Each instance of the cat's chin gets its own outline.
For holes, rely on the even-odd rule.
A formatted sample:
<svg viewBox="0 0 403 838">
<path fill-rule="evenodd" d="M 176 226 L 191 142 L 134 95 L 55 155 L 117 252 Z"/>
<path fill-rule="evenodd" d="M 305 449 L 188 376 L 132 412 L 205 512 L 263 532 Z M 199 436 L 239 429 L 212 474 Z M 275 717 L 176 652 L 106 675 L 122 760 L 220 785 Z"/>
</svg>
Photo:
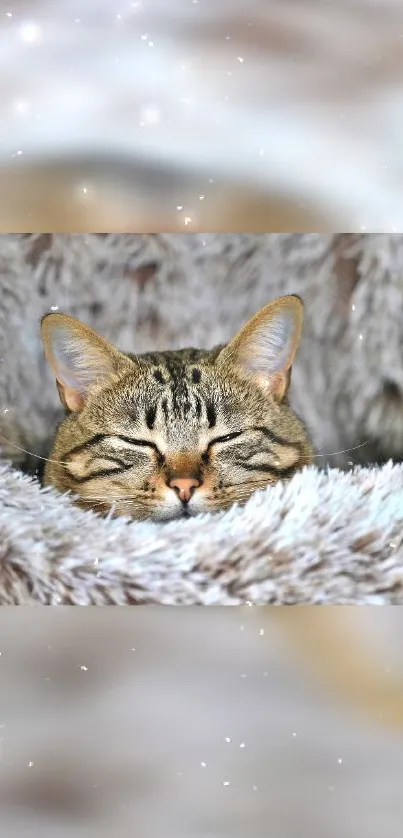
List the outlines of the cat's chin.
<svg viewBox="0 0 403 838">
<path fill-rule="evenodd" d="M 201 510 L 193 510 L 186 507 L 182 507 L 174 508 L 170 507 L 164 508 L 162 507 L 150 512 L 149 520 L 156 522 L 168 522 L 176 520 L 187 520 L 201 514 Z"/>
<path fill-rule="evenodd" d="M 146 519 L 152 521 L 161 523 L 177 520 L 181 520 L 185 521 L 197 517 L 201 515 L 221 511 L 216 507 L 199 501 L 197 505 L 190 503 L 188 506 L 167 504 L 166 507 L 162 505 L 149 510 L 149 513 Z"/>
<path fill-rule="evenodd" d="M 236 498 L 219 503 L 206 502 L 198 500 L 197 503 L 191 503 L 187 506 L 174 506 L 168 505 L 165 507 L 162 506 L 150 511 L 146 519 L 156 522 L 168 522 L 176 520 L 186 520 L 203 515 L 223 512 L 232 507 L 235 503 L 242 506 L 249 499 L 244 497 L 241 501 Z"/>
<path fill-rule="evenodd" d="M 192 508 L 179 505 L 171 505 L 150 507 L 146 512 L 143 507 L 141 510 L 129 512 L 126 506 L 119 507 L 118 505 L 111 507 L 105 504 L 105 507 L 101 510 L 98 505 L 95 511 L 104 516 L 121 517 L 128 518 L 133 521 L 148 521 L 156 523 L 162 523 L 177 520 L 187 520 L 206 513 L 216 511 L 212 508 Z M 78 503 L 78 505 L 88 510 L 88 504 Z"/>
</svg>

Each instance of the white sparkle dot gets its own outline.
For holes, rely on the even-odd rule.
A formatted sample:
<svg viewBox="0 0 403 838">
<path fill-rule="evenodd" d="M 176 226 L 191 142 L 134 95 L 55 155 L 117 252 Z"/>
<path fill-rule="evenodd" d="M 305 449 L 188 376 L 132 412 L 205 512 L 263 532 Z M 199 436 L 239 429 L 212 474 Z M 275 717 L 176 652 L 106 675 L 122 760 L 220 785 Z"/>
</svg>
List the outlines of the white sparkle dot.
<svg viewBox="0 0 403 838">
<path fill-rule="evenodd" d="M 232 742 L 231 741 L 230 737 L 225 737 L 225 741 L 228 743 Z"/>
<path fill-rule="evenodd" d="M 154 46 L 154 42 L 153 41 L 149 41 L 148 43 L 149 47 L 153 47 Z"/>
<path fill-rule="evenodd" d="M 343 761 L 342 758 L 339 757 L 337 760 L 338 764 L 342 764 Z"/>
<path fill-rule="evenodd" d="M 351 307 L 352 311 L 355 311 L 356 310 L 356 306 L 353 304 Z"/>
<path fill-rule="evenodd" d="M 204 200 L 205 195 L 204 197 L 204 195 L 200 195 L 199 198 L 200 201 Z"/>
<path fill-rule="evenodd" d="M 239 56 L 238 55 L 237 60 L 241 63 L 245 62 L 244 61 L 244 58 Z"/>
<path fill-rule="evenodd" d="M 34 762 L 33 761 L 29 761 L 28 766 L 28 767 L 32 767 L 34 766 Z"/>
<path fill-rule="evenodd" d="M 16 156 L 20 156 L 24 153 L 23 152 L 22 150 L 17 150 L 16 154 L 18 155 Z"/>
<path fill-rule="evenodd" d="M 7 409 L 4 409 L 3 413 L 6 414 L 10 413 L 9 412 L 9 409 L 5 408 Z"/>
<path fill-rule="evenodd" d="M 116 16 L 117 19 L 120 20 L 122 19 L 122 15 L 118 13 Z"/>
<path fill-rule="evenodd" d="M 260 636 L 263 636 L 265 633 L 264 629 L 262 627 L 259 632 Z"/>
<path fill-rule="evenodd" d="M 359 340 L 363 340 L 363 335 L 361 334 L 359 334 Z"/>
<path fill-rule="evenodd" d="M 222 785 L 224 786 L 228 786 L 230 785 L 230 781 L 226 781 L 228 780 L 224 781 L 223 781 Z"/>
<path fill-rule="evenodd" d="M 207 766 L 206 762 L 202 762 L 200 763 L 201 767 L 206 768 L 206 764 Z"/>
<path fill-rule="evenodd" d="M 148 33 L 145 33 L 141 35 L 141 39 L 145 41 L 146 40 L 148 40 Z"/>
<path fill-rule="evenodd" d="M 59 310 L 59 306 L 57 305 L 53 305 L 55 306 L 51 306 L 51 311 L 57 311 Z"/>
<path fill-rule="evenodd" d="M 17 114 L 24 115 L 29 112 L 29 104 L 27 101 L 23 100 L 17 100 L 14 104 L 14 110 Z"/>
<path fill-rule="evenodd" d="M 80 670 L 84 671 L 88 671 L 88 667 L 84 665 L 81 665 L 80 668 Z"/>
<path fill-rule="evenodd" d="M 23 25 L 20 31 L 20 35 L 22 40 L 26 43 L 34 43 L 40 38 L 41 32 L 40 28 L 36 24 L 32 23 L 28 23 Z"/>
<path fill-rule="evenodd" d="M 245 748 L 246 743 L 245 742 L 241 742 L 239 747 L 242 749 Z"/>
<path fill-rule="evenodd" d="M 152 106 L 147 106 L 141 109 L 140 117 L 142 122 L 149 125 L 154 125 L 158 124 L 161 120 L 161 111 L 157 106 L 151 105 Z"/>
<path fill-rule="evenodd" d="M 5 15 L 6 16 L 9 18 L 12 18 L 13 16 L 11 12 L 6 12 Z"/>
<path fill-rule="evenodd" d="M 292 735 L 294 738 L 297 737 L 297 732 L 293 732 Z"/>
<path fill-rule="evenodd" d="M 183 206 L 181 205 L 177 205 L 176 209 L 179 211 L 182 211 L 183 210 Z"/>
<path fill-rule="evenodd" d="M 185 226 L 186 226 L 191 223 L 192 220 L 191 217 L 187 216 L 185 216 L 184 221 Z"/>
</svg>

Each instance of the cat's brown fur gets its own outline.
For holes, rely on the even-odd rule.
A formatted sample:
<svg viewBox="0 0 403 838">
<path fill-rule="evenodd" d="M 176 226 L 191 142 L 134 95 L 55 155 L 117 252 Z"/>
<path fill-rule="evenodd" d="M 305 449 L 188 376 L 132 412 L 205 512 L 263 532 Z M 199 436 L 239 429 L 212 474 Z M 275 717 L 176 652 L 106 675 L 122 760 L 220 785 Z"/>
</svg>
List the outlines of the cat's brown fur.
<svg viewBox="0 0 403 838">
<path fill-rule="evenodd" d="M 287 397 L 292 365 L 301 335 L 303 308 L 299 297 L 287 296 L 274 301 L 256 314 L 227 346 L 206 350 L 186 349 L 133 356 L 123 354 L 79 321 L 62 314 L 49 314 L 42 320 L 42 334 L 47 358 L 54 373 L 67 416 L 60 425 L 45 473 L 45 484 L 73 493 L 81 506 L 105 513 L 110 512 L 138 519 L 164 520 L 226 508 L 235 502 L 245 502 L 253 491 L 290 476 L 312 460 L 311 448 L 304 426 L 288 406 Z"/>
</svg>

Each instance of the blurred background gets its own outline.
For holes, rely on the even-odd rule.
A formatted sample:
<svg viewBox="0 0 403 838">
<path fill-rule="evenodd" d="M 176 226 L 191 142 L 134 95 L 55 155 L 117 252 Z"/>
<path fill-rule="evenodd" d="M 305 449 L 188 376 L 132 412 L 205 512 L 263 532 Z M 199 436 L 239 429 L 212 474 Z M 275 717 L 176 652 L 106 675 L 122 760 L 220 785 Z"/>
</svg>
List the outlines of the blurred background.
<svg viewBox="0 0 403 838">
<path fill-rule="evenodd" d="M 0 799 L 2 834 L 45 836 L 140 835 L 144 838 L 287 838 L 306 834 L 318 838 L 399 838 L 403 815 L 401 784 L 403 768 L 403 672 L 400 640 L 403 628 L 402 608 L 245 608 L 36 609 L 2 609 L 0 614 L 1 690 L 0 717 Z"/>
<path fill-rule="evenodd" d="M 63 0 L 3 0 L 0 11 L 0 230 L 4 232 L 31 231 L 275 231 L 403 231 L 402 189 L 402 61 L 403 6 L 399 0 L 219 0 Z"/>
</svg>

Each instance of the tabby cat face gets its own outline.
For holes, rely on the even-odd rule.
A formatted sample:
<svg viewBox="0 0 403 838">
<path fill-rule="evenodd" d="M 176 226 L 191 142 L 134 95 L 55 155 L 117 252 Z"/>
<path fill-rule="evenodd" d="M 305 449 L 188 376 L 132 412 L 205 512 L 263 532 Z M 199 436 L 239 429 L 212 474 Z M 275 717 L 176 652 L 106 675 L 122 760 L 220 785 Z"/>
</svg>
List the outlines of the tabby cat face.
<svg viewBox="0 0 403 838">
<path fill-rule="evenodd" d="M 296 296 L 282 297 L 260 311 L 227 346 L 208 351 L 190 349 L 134 356 L 124 355 L 79 321 L 63 314 L 49 314 L 42 320 L 42 334 L 47 358 L 56 378 L 59 393 L 67 414 L 58 431 L 45 473 L 45 484 L 74 493 L 80 505 L 104 513 L 111 511 L 137 519 L 164 520 L 227 508 L 233 503 L 246 501 L 254 490 L 288 477 L 311 461 L 311 450 L 305 429 L 288 405 L 286 397 L 290 379 L 290 370 L 301 335 L 302 303 Z"/>
</svg>

